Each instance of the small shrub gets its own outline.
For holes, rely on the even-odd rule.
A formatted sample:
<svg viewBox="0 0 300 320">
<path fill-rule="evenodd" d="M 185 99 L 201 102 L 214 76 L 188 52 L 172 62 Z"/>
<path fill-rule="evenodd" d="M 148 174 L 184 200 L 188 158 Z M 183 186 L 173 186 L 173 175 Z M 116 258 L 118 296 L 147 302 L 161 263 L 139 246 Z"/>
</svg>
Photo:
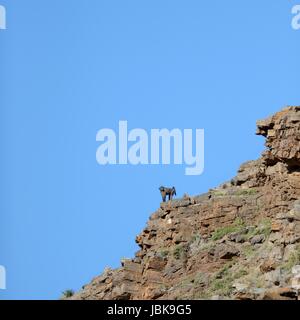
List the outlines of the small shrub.
<svg viewBox="0 0 300 320">
<path fill-rule="evenodd" d="M 257 235 L 262 234 L 267 238 L 271 233 L 271 220 L 269 219 L 264 219 L 259 222 L 257 227 L 253 227 L 253 229 L 248 230 L 246 237 L 247 240 L 249 240 L 253 237 Z"/>
<path fill-rule="evenodd" d="M 265 219 L 263 220 L 262 220 L 258 226 L 258 230 L 260 234 L 264 234 L 266 238 L 271 234 L 271 219 Z"/>
<path fill-rule="evenodd" d="M 72 297 L 75 293 L 73 290 L 69 289 L 64 291 L 63 292 L 62 294 L 63 298 L 68 298 Z"/>
<path fill-rule="evenodd" d="M 203 283 L 203 275 L 200 271 L 199 273 L 195 275 L 194 282 L 195 285 L 198 285 Z"/>
<path fill-rule="evenodd" d="M 166 248 L 165 250 L 162 250 L 158 252 L 158 256 L 160 256 L 162 258 L 166 258 L 168 256 L 169 252 Z"/>
<path fill-rule="evenodd" d="M 185 252 L 185 248 L 181 245 L 177 245 L 174 250 L 173 253 L 173 257 L 177 260 L 181 259 L 183 256 Z"/>
<path fill-rule="evenodd" d="M 220 196 L 220 197 L 225 196 L 228 194 L 224 191 L 216 190 L 218 191 L 213 191 L 213 195 L 217 197 Z"/>
<path fill-rule="evenodd" d="M 254 188 L 251 188 L 247 189 L 242 189 L 237 191 L 236 194 L 238 196 L 244 196 L 253 195 L 257 194 L 257 190 Z"/>
<path fill-rule="evenodd" d="M 210 287 L 209 289 L 210 295 L 219 294 L 217 295 L 227 296 L 227 297 L 231 295 L 233 291 L 233 285 L 234 281 L 248 274 L 247 270 L 242 269 L 234 270 L 232 269 L 233 265 L 232 263 L 227 263 L 222 269 L 218 271 L 210 283 Z"/>
<path fill-rule="evenodd" d="M 211 282 L 209 291 L 210 291 L 212 295 L 214 294 L 218 294 L 224 296 L 228 296 L 232 294 L 233 289 L 232 285 L 234 280 L 229 271 L 229 267 L 228 269 L 224 269 L 218 272 L 217 274 Z"/>
<path fill-rule="evenodd" d="M 243 252 L 246 257 L 251 257 L 255 252 L 255 250 L 253 246 L 252 245 L 248 245 L 243 248 Z"/>
<path fill-rule="evenodd" d="M 230 263 L 228 263 L 216 273 L 216 278 L 221 278 L 226 275 L 228 274 L 229 270 L 232 266 L 233 264 L 229 262 Z"/>
<path fill-rule="evenodd" d="M 212 240 L 215 241 L 221 239 L 226 235 L 230 233 L 236 232 L 240 232 L 244 228 L 244 224 L 242 220 L 243 219 L 237 218 L 234 223 L 232 225 L 217 229 L 212 233 Z"/>
<path fill-rule="evenodd" d="M 201 239 L 201 235 L 198 233 L 196 234 L 194 234 L 191 239 L 190 243 L 193 243 L 197 241 L 198 243 Z"/>
<path fill-rule="evenodd" d="M 287 262 L 283 265 L 283 269 L 287 271 L 291 271 L 294 266 L 300 264 L 300 246 L 297 246 L 295 251 L 290 254 Z"/>
<path fill-rule="evenodd" d="M 248 275 L 248 271 L 244 269 L 241 269 L 237 271 L 234 276 L 235 279 L 238 279 L 244 276 Z"/>
</svg>

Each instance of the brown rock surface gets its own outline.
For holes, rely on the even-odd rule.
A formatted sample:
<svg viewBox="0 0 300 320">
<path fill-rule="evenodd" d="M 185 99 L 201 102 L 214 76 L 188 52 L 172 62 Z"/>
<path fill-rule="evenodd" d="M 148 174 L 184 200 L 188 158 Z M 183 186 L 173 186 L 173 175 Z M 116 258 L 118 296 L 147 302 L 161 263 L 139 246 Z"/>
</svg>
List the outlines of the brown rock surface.
<svg viewBox="0 0 300 320">
<path fill-rule="evenodd" d="M 296 289 L 300 276 L 292 273 L 300 262 L 300 107 L 287 107 L 266 120 L 257 122 L 257 134 L 266 136 L 266 150 L 260 159 L 242 164 L 236 177 L 229 182 L 205 194 L 193 197 L 188 196 L 165 203 L 151 216 L 145 229 L 135 238 L 140 249 L 133 259 L 123 260 L 121 268 L 114 270 L 108 269 L 100 276 L 94 279 L 80 291 L 74 295 L 71 299 L 210 299 L 216 296 L 226 299 L 297 299 Z"/>
</svg>

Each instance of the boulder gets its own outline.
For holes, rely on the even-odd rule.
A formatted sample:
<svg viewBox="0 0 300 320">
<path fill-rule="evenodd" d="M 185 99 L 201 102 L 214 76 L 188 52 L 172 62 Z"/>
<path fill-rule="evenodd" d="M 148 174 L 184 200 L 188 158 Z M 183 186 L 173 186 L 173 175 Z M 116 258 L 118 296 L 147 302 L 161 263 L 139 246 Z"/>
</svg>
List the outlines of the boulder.
<svg viewBox="0 0 300 320">
<path fill-rule="evenodd" d="M 234 257 L 239 256 L 239 252 L 240 252 L 235 246 L 227 244 L 221 244 L 216 247 L 214 253 L 216 258 L 229 260 L 233 258 Z"/>
<path fill-rule="evenodd" d="M 265 235 L 261 234 L 259 235 L 255 235 L 257 236 L 252 237 L 250 241 L 252 245 L 259 244 L 260 244 L 264 242 L 266 238 L 265 239 Z"/>
</svg>

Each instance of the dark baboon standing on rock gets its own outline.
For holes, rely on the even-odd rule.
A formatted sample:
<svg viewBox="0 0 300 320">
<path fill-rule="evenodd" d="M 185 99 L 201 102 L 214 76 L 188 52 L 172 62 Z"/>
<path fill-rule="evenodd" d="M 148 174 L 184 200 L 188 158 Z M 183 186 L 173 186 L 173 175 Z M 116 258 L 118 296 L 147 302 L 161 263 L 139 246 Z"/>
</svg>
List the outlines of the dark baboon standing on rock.
<svg viewBox="0 0 300 320">
<path fill-rule="evenodd" d="M 176 191 L 175 187 L 169 188 L 167 188 L 162 186 L 159 188 L 162 198 L 163 202 L 166 202 L 167 195 L 169 197 L 169 201 L 172 200 L 172 199 L 175 194 L 176 197 Z"/>
</svg>

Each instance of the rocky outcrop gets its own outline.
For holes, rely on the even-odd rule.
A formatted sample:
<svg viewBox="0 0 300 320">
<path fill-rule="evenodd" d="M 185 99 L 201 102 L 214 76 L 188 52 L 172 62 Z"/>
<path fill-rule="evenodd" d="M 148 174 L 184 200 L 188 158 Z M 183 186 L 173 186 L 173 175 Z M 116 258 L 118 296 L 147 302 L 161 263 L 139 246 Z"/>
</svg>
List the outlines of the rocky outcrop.
<svg viewBox="0 0 300 320">
<path fill-rule="evenodd" d="M 192 197 L 186 195 L 181 199 L 161 204 L 160 208 L 152 214 L 144 230 L 135 238 L 140 249 L 132 259 L 121 260 L 121 268 L 114 270 L 108 269 L 72 297 L 72 299 L 290 299 L 298 299 L 298 292 L 300 288 L 300 107 L 287 107 L 266 120 L 257 122 L 257 134 L 266 137 L 266 150 L 260 159 L 242 164 L 235 178 L 204 194 Z"/>
<path fill-rule="evenodd" d="M 299 168 L 300 148 L 300 144 L 299 131 L 297 135 L 297 130 L 299 129 L 300 117 L 300 107 L 288 107 L 273 116 L 263 121 L 258 121 L 257 126 L 257 134 L 262 135 L 266 137 L 266 147 L 268 148 L 263 157 L 265 161 L 274 164 L 280 162 L 285 163 L 293 169 L 294 166 Z"/>
</svg>

